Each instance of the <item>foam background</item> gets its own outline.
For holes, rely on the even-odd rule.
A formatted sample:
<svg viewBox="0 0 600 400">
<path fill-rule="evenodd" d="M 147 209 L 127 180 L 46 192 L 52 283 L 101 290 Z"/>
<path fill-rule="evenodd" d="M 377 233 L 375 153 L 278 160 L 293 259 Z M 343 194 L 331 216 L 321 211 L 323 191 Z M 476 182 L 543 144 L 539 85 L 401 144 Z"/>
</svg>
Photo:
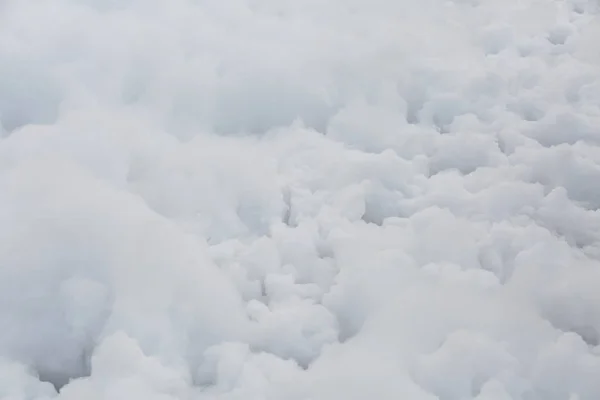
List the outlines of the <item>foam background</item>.
<svg viewBox="0 0 600 400">
<path fill-rule="evenodd" d="M 600 51 L 600 3 L 596 0 L 226 0 L 0 0 L 0 399 L 13 400 L 192 400 L 355 400 L 372 399 L 453 400 L 594 400 L 600 399 Z"/>
</svg>

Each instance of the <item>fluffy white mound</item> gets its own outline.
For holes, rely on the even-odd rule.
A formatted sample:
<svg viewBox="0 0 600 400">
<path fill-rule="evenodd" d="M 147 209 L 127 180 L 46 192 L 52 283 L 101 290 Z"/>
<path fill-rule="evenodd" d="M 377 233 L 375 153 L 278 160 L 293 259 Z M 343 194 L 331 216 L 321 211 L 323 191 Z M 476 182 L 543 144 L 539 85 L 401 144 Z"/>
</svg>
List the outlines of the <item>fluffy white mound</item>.
<svg viewBox="0 0 600 400">
<path fill-rule="evenodd" d="M 591 0 L 0 0 L 0 400 L 600 400 L 600 2 Z"/>
</svg>

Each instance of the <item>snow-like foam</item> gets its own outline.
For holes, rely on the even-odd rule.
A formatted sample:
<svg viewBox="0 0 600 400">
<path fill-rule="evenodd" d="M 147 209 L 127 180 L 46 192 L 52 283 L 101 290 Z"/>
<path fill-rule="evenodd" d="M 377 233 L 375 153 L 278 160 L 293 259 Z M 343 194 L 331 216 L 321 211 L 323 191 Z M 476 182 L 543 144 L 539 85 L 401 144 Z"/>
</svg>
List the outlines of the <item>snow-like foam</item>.
<svg viewBox="0 0 600 400">
<path fill-rule="evenodd" d="M 227 0 L 102 0 L 0 0 L 0 399 L 7 400 L 343 399 L 486 400 L 596 400 L 600 398 L 600 149 L 600 4 L 595 0 L 372 0 Z"/>
</svg>

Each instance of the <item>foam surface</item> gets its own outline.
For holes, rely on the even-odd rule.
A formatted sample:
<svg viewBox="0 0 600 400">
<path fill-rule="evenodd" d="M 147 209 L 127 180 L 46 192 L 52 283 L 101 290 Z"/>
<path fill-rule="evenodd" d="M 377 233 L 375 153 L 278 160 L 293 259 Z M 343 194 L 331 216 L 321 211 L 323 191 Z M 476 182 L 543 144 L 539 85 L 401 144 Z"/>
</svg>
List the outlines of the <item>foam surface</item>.
<svg viewBox="0 0 600 400">
<path fill-rule="evenodd" d="M 0 0 L 0 399 L 5 400 L 342 400 L 389 399 L 436 400 L 596 400 L 600 399 L 600 87 L 600 3 L 596 0 L 119 0 Z"/>
</svg>

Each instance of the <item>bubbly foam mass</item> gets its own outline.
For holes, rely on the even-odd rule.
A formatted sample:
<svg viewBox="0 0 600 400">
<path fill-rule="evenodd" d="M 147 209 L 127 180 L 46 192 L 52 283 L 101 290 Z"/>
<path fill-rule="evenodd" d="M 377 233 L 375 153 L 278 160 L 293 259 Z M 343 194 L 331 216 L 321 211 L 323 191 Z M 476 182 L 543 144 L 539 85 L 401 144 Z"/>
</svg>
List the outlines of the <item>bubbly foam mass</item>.
<svg viewBox="0 0 600 400">
<path fill-rule="evenodd" d="M 0 399 L 5 400 L 599 400 L 600 395 L 600 2 L 593 0 L 0 0 Z"/>
</svg>

